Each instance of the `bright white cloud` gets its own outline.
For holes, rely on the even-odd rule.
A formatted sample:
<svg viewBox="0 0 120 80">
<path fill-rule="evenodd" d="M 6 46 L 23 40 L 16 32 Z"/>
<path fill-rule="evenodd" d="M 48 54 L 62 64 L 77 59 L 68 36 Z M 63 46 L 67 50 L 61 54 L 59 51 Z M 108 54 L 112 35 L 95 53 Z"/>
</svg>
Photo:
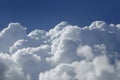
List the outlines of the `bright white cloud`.
<svg viewBox="0 0 120 80">
<path fill-rule="evenodd" d="M 27 36 L 25 28 L 20 24 L 18 23 L 10 23 L 7 28 L 3 29 L 0 33 L 0 51 L 3 52 L 8 52 L 9 54 L 9 50 L 10 46 L 12 46 L 14 43 L 15 42 L 20 39 L 22 39 L 26 38 L 26 34 Z"/>
<path fill-rule="evenodd" d="M 38 29 L 34 30 L 28 34 L 26 32 L 26 28 L 24 28 L 21 24 L 17 23 L 10 23 L 7 28 L 3 29 L 0 33 L 0 80 L 119 80 L 120 78 L 120 48 L 119 50 L 120 44 L 120 24 L 115 25 L 113 24 L 108 24 L 103 21 L 97 21 L 93 22 L 90 26 L 82 27 L 74 26 L 64 21 L 57 25 L 52 29 L 51 29 L 47 32 L 48 31 L 40 30 Z"/>
</svg>

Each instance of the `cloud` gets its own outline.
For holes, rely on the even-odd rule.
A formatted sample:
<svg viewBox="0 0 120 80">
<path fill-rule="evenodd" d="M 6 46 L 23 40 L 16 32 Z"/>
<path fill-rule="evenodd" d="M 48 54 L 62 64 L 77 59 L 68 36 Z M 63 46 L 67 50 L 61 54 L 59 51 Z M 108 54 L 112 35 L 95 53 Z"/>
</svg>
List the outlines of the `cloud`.
<svg viewBox="0 0 120 80">
<path fill-rule="evenodd" d="M 20 24 L 18 23 L 10 23 L 7 28 L 3 29 L 0 33 L 0 51 L 5 53 L 8 52 L 9 54 L 9 47 L 13 45 L 14 43 L 15 42 L 20 39 L 24 39 L 26 36 L 27 35 L 26 32 L 25 28 Z"/>
<path fill-rule="evenodd" d="M 110 64 L 109 65 L 109 61 L 108 58 L 104 55 L 102 55 L 98 57 L 94 57 L 96 58 L 92 61 L 82 60 L 78 62 L 79 61 L 75 61 L 71 64 L 63 63 L 59 64 L 56 68 L 52 69 L 49 71 L 43 72 L 45 73 L 40 73 L 39 80 L 118 80 L 120 79 L 119 75 L 120 73 L 119 69 L 116 69 L 114 65 Z M 117 66 L 118 68 L 118 65 Z"/>
<path fill-rule="evenodd" d="M 26 74 L 26 76 L 24 73 L 21 67 L 18 66 L 12 59 L 10 55 L 1 53 L 0 56 L 0 80 L 30 80 L 30 76 Z"/>
<path fill-rule="evenodd" d="M 108 24 L 103 21 L 94 21 L 91 25 L 83 27 L 75 26 L 64 21 L 57 25 L 53 28 L 48 31 L 36 29 L 27 34 L 26 32 L 26 28 L 24 27 L 19 23 L 10 23 L 7 28 L 3 29 L 0 33 L 0 80 L 119 80 L 120 78 L 120 48 L 119 50 L 120 44 L 120 24 L 114 25 L 116 24 Z"/>
</svg>

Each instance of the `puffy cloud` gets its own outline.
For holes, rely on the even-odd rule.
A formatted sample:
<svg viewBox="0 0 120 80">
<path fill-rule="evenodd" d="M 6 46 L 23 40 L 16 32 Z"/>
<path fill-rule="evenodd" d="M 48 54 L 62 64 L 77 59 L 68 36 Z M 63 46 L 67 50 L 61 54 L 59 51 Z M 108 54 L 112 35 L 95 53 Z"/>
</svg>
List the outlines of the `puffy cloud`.
<svg viewBox="0 0 120 80">
<path fill-rule="evenodd" d="M 114 25 L 116 24 L 108 24 L 103 21 L 94 21 L 91 25 L 83 27 L 75 26 L 71 25 L 68 23 L 64 21 L 54 27 L 54 28 L 47 31 L 37 29 L 27 34 L 26 32 L 26 28 L 25 28 L 19 23 L 10 23 L 7 28 L 3 29 L 0 33 L 0 80 L 119 80 L 120 78 L 120 48 L 119 50 L 120 44 L 120 24 Z"/>
<path fill-rule="evenodd" d="M 74 80 L 74 78 L 75 74 L 74 69 L 71 65 L 67 64 L 59 64 L 56 68 L 51 70 L 44 73 L 41 73 L 39 77 L 39 80 Z"/>
<path fill-rule="evenodd" d="M 91 48 L 92 47 L 90 47 L 87 45 L 83 46 L 81 46 L 77 48 L 77 54 L 80 56 L 86 57 L 88 59 L 92 59 L 93 57 L 93 52 Z"/>
<path fill-rule="evenodd" d="M 21 67 L 18 66 L 12 59 L 10 55 L 1 53 L 0 56 L 0 80 L 30 80 L 30 79 L 29 75 L 25 74 L 24 73 Z"/>
<path fill-rule="evenodd" d="M 116 70 L 119 68 L 115 68 L 115 66 L 111 64 L 110 65 L 108 58 L 104 55 L 102 55 L 97 57 L 92 61 L 83 60 L 78 62 L 76 61 L 71 64 L 64 63 L 60 64 L 55 68 L 50 70 L 51 71 L 47 71 L 43 73 L 40 73 L 39 80 L 119 80 L 120 78 L 119 76 L 120 72 L 119 70 Z"/>
<path fill-rule="evenodd" d="M 0 33 L 0 51 L 3 52 L 9 52 L 10 45 L 11 47 L 14 43 L 15 42 L 20 39 L 21 39 L 25 38 L 27 34 L 26 33 L 26 29 L 25 31 L 26 27 L 25 29 L 20 23 L 10 23 L 7 28 L 3 29 Z"/>
<path fill-rule="evenodd" d="M 42 45 L 40 46 L 35 48 L 34 46 L 34 48 L 30 48 L 29 46 L 29 48 L 25 48 L 17 50 L 12 56 L 13 60 L 21 67 L 22 67 L 23 70 L 25 74 L 29 74 L 30 75 L 32 80 L 38 80 L 39 73 L 49 69 L 50 68 L 48 63 L 46 62 L 45 58 L 49 56 L 48 51 L 49 50 L 47 45 Z"/>
</svg>

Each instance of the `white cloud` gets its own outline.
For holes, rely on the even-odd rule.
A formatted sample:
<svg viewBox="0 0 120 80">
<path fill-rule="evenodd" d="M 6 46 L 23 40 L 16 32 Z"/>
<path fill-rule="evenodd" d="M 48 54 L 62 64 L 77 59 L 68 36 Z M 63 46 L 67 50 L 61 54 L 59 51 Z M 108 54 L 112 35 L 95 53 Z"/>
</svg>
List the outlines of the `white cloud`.
<svg viewBox="0 0 120 80">
<path fill-rule="evenodd" d="M 84 46 L 79 46 L 77 49 L 77 54 L 80 56 L 82 56 L 88 59 L 92 59 L 94 55 L 93 56 L 93 52 L 90 46 L 86 45 Z"/>
<path fill-rule="evenodd" d="M 24 73 L 21 67 L 18 66 L 12 59 L 10 55 L 1 53 L 0 56 L 0 80 L 30 80 L 30 79 L 29 75 L 25 74 Z"/>
<path fill-rule="evenodd" d="M 57 25 L 52 29 L 51 28 L 48 32 L 46 31 L 37 29 L 27 34 L 25 29 L 21 24 L 17 23 L 10 23 L 7 28 L 3 29 L 0 33 L 0 80 L 119 80 L 120 78 L 120 48 L 119 50 L 120 44 L 120 24 L 115 25 L 113 24 L 108 24 L 103 21 L 97 21 L 93 22 L 90 26 L 82 27 L 74 26 L 64 21 Z"/>
<path fill-rule="evenodd" d="M 27 36 L 25 28 L 20 24 L 18 23 L 10 23 L 7 28 L 3 29 L 0 33 L 0 51 L 3 52 L 9 52 L 10 45 L 11 47 L 14 43 L 15 42 L 20 39 L 26 38 L 26 34 Z"/>
<path fill-rule="evenodd" d="M 80 61 L 79 62 L 75 61 L 71 64 L 63 63 L 65 64 L 59 64 L 56 68 L 49 70 L 51 71 L 47 71 L 44 73 L 40 73 L 39 80 L 119 80 L 120 78 L 119 76 L 120 72 L 120 71 L 117 71 L 114 65 L 110 64 L 107 57 L 104 55 L 102 55 L 97 57 L 92 61 L 88 61 L 84 60 Z"/>
</svg>

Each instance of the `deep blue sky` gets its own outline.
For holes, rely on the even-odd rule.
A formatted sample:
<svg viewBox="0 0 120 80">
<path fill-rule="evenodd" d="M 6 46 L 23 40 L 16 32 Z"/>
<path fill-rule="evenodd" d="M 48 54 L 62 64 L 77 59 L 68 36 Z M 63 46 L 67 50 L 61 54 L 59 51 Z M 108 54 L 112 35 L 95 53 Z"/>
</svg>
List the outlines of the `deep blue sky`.
<svg viewBox="0 0 120 80">
<path fill-rule="evenodd" d="M 37 28 L 42 29 L 49 30 L 49 29 L 62 21 L 67 21 L 72 24 L 75 25 L 83 26 L 88 25 L 92 22 L 96 20 L 103 20 L 107 22 L 108 23 L 113 23 L 115 24 L 120 23 L 120 0 L 0 0 L 0 30 L 7 26 L 9 22 L 19 22 L 23 25 L 28 28 L 28 31 L 30 31 Z"/>
</svg>

